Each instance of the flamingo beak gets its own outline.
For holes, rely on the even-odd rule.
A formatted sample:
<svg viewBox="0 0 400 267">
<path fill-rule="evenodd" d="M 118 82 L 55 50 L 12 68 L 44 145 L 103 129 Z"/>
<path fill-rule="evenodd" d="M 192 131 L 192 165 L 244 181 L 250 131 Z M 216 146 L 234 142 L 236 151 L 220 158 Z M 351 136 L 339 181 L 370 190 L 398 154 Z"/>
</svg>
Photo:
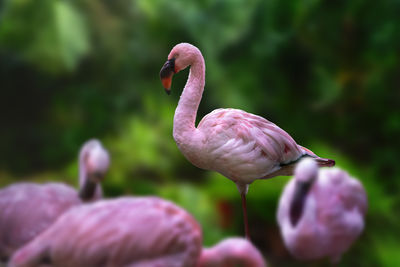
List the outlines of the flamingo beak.
<svg viewBox="0 0 400 267">
<path fill-rule="evenodd" d="M 317 161 L 319 167 L 331 167 L 335 166 L 335 160 L 329 159 L 325 159 L 323 160 Z"/>
<path fill-rule="evenodd" d="M 170 59 L 165 63 L 160 72 L 160 76 L 163 86 L 164 87 L 167 94 L 169 95 L 170 93 L 170 89 L 172 81 L 173 74 L 175 73 L 175 58 L 171 58 L 173 59 Z"/>
</svg>

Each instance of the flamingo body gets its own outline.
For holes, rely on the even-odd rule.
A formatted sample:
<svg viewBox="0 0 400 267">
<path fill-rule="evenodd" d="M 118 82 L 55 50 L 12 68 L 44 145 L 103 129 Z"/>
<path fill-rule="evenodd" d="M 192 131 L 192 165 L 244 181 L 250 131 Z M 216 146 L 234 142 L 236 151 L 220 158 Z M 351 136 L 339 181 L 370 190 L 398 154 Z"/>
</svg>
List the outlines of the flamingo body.
<svg viewBox="0 0 400 267">
<path fill-rule="evenodd" d="M 282 164 L 288 164 L 298 159 L 306 153 L 287 133 L 277 126 L 264 118 L 236 109 L 217 109 L 204 117 L 199 124 L 197 129 L 204 133 L 203 148 L 199 153 L 208 154 L 206 168 L 212 170 L 217 171 L 235 182 L 246 184 L 251 184 L 256 178 L 260 179 L 265 178 L 282 168 Z"/>
<path fill-rule="evenodd" d="M 154 197 L 123 197 L 112 200 L 102 200 L 91 204 L 83 205 L 73 208 L 65 213 L 48 229 L 27 245 L 15 253 L 9 266 L 18 267 L 34 267 L 49 262 L 54 266 L 73 267 L 102 266 L 107 267 L 130 266 L 140 267 L 151 266 L 186 267 L 195 266 L 201 251 L 202 236 L 200 227 L 193 217 L 184 210 L 170 202 Z"/>
<path fill-rule="evenodd" d="M 56 220 L 58 216 L 73 206 L 82 203 L 76 190 L 69 186 L 59 183 L 36 184 L 32 183 L 20 183 L 12 185 L 0 190 L 0 255 L 2 259 L 7 259 L 17 249 L 32 239 L 44 230 Z"/>
<path fill-rule="evenodd" d="M 337 263 L 340 259 L 341 255 L 350 248 L 351 244 L 359 237 L 364 227 L 364 217 L 367 207 L 367 199 L 365 191 L 361 183 L 339 168 L 325 169 L 318 170 L 317 164 L 310 159 L 306 159 L 301 162 L 297 168 L 295 177 L 286 185 L 280 199 L 277 216 L 278 221 L 285 244 L 288 249 L 295 258 L 302 260 L 311 260 L 329 257 L 333 263 Z M 304 192 L 304 198 L 300 198 L 296 197 L 296 191 L 302 184 L 311 182 L 309 189 Z M 301 208 L 297 219 L 293 220 L 291 215 L 296 214 L 293 209 L 295 204 L 294 198 L 301 200 L 301 204 L 295 208 Z"/>
<path fill-rule="evenodd" d="M 101 187 L 99 183 L 109 166 L 109 157 L 107 151 L 103 148 L 98 140 L 90 140 L 82 146 L 80 153 L 80 181 L 81 187 L 79 193 L 72 187 L 62 183 L 47 183 L 43 184 L 27 183 L 20 183 L 14 184 L 0 190 L 0 260 L 6 260 L 19 248 L 30 241 L 51 225 L 59 216 L 72 207 L 80 204 L 84 201 L 93 201 L 101 198 Z"/>
</svg>

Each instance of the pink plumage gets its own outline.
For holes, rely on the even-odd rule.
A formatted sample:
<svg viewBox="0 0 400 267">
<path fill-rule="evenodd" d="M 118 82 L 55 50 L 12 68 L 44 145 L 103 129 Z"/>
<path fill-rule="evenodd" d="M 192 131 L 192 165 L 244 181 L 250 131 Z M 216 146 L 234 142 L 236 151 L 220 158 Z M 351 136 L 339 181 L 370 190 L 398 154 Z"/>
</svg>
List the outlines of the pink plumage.
<svg viewBox="0 0 400 267">
<path fill-rule="evenodd" d="M 360 235 L 364 227 L 364 218 L 367 207 L 367 200 L 366 193 L 361 183 L 346 172 L 338 168 L 318 170 L 317 164 L 311 159 L 305 159 L 296 167 L 295 176 L 285 187 L 279 202 L 277 218 L 285 244 L 288 249 L 294 257 L 300 260 L 311 260 L 329 257 L 334 264 L 340 260 L 342 254 L 349 249 L 351 245 Z"/>
<path fill-rule="evenodd" d="M 294 160 L 300 158 L 305 153 L 287 133 L 274 124 L 259 116 L 254 115 L 238 109 L 217 109 L 204 117 L 199 124 L 197 128 L 199 132 L 208 133 L 204 137 L 206 152 L 209 156 L 206 165 L 211 169 L 219 172 L 225 176 L 230 178 L 237 183 L 250 184 L 257 178 L 268 178 L 274 173 L 282 169 L 281 164 L 288 164 Z"/>
<path fill-rule="evenodd" d="M 40 185 L 31 183 L 19 183 L 0 190 L 0 254 L 3 260 L 11 256 L 14 251 L 31 240 L 54 222 L 56 218 L 66 210 L 73 206 L 81 203 L 76 190 L 66 185 L 59 183 L 49 183 Z"/>
<path fill-rule="evenodd" d="M 11 256 L 13 252 L 31 240 L 51 225 L 60 215 L 73 206 L 80 204 L 82 200 L 75 189 L 67 185 L 60 183 L 47 183 L 43 184 L 27 183 L 16 183 L 0 190 L 0 258 L 6 260 Z M 81 186 L 80 193 L 85 200 L 90 201 L 101 197 L 100 185 L 96 184 L 101 180 L 86 182 L 90 179 L 98 179 L 103 176 L 108 167 L 108 154 L 97 140 L 90 140 L 84 144 L 81 150 L 80 157 L 80 174 Z"/>
<path fill-rule="evenodd" d="M 117 267 L 121 266 L 150 267 L 186 267 L 195 266 L 201 251 L 202 238 L 200 225 L 186 211 L 170 202 L 154 197 L 123 197 L 112 200 L 102 200 L 91 204 L 83 205 L 73 208 L 65 213 L 48 229 L 30 243 L 15 253 L 10 263 L 12 267 L 34 267 L 43 264 L 50 263 L 54 266 L 73 267 L 103 266 Z"/>
<path fill-rule="evenodd" d="M 231 238 L 224 240 L 212 248 L 202 249 L 202 234 L 201 227 L 191 215 L 171 202 L 155 197 L 123 197 L 111 200 L 103 200 L 73 208 L 65 213 L 51 226 L 44 232 L 14 254 L 10 262 L 10 267 L 37 267 L 48 264 L 52 266 L 73 267 L 101 266 L 106 267 L 227 267 L 266 267 L 265 262 L 260 252 L 247 240 L 240 238 Z"/>
<path fill-rule="evenodd" d="M 222 241 L 216 245 L 210 248 L 203 249 L 201 256 L 198 263 L 197 267 L 265 267 L 267 266 L 261 254 L 255 246 L 249 241 L 245 239 L 241 238 L 229 238 Z"/>
<path fill-rule="evenodd" d="M 280 175 L 292 175 L 294 167 L 298 160 L 304 156 L 314 157 L 321 166 L 334 166 L 334 160 L 320 158 L 309 150 L 297 144 L 290 135 L 273 123 L 261 117 L 236 109 L 218 109 L 205 116 L 196 129 L 195 122 L 198 108 L 205 85 L 205 66 L 204 59 L 198 48 L 187 43 L 182 43 L 175 46 L 171 51 L 165 64 L 159 73 L 165 89 L 169 93 L 173 74 L 190 66 L 189 78 L 184 88 L 175 113 L 174 120 L 173 135 L 177 145 L 183 154 L 191 163 L 200 168 L 219 172 L 236 183 L 242 198 L 246 235 L 248 236 L 245 196 L 248 190 L 248 185 L 257 179 L 271 178 Z"/>
</svg>

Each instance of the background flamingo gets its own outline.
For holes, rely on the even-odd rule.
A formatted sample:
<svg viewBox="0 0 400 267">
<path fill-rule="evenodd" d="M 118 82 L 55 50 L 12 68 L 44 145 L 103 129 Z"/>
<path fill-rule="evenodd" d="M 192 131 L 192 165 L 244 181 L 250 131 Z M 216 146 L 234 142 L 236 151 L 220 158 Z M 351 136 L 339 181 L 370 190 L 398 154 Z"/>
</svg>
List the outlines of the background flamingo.
<svg viewBox="0 0 400 267">
<path fill-rule="evenodd" d="M 55 266 L 71 267 L 90 266 L 128 266 L 209 267 L 239 266 L 254 267 L 264 267 L 265 263 L 260 253 L 251 243 L 243 239 L 237 238 L 225 240 L 213 248 L 202 250 L 202 234 L 200 226 L 193 217 L 181 208 L 170 202 L 156 197 L 122 197 L 117 199 L 100 201 L 71 209 L 60 217 L 52 226 L 27 245 L 15 253 L 10 263 L 11 267 L 33 267 L 48 264 Z"/>
<path fill-rule="evenodd" d="M 106 149 L 102 145 L 100 141 L 96 139 L 93 139 L 86 142 L 83 146 L 80 152 L 79 157 L 79 178 L 80 190 L 79 195 L 83 201 L 90 201 L 100 199 L 102 196 L 102 188 L 100 183 L 104 177 L 109 167 L 110 161 L 109 155 Z"/>
<path fill-rule="evenodd" d="M 173 136 L 179 148 L 185 157 L 193 164 L 199 168 L 216 171 L 235 182 L 242 198 L 242 204 L 246 237 L 249 237 L 246 206 L 246 196 L 249 184 L 258 179 L 265 179 L 280 175 L 292 175 L 294 166 L 301 157 L 308 156 L 314 158 L 320 166 L 334 166 L 334 160 L 320 158 L 309 150 L 299 145 L 284 131 L 276 125 L 261 117 L 236 109 L 218 109 L 205 116 L 196 129 L 195 124 L 197 110 L 204 90 L 205 78 L 205 66 L 204 59 L 199 49 L 189 43 L 182 43 L 175 46 L 170 53 L 166 62 L 159 73 L 165 90 L 169 94 L 173 74 L 191 66 L 188 80 L 184 88 L 174 116 Z"/>
<path fill-rule="evenodd" d="M 72 267 L 103 266 L 168 266 L 172 267 L 185 266 L 195 266 L 196 261 L 200 254 L 202 241 L 201 228 L 191 215 L 171 202 L 154 197 L 125 197 L 111 200 L 102 200 L 89 205 L 83 205 L 69 210 L 46 231 L 20 250 L 16 252 L 10 263 L 11 266 L 28 267 L 39 266 L 45 263 L 50 263 L 56 266 Z"/>
<path fill-rule="evenodd" d="M 102 179 L 109 166 L 109 157 L 107 152 L 98 140 L 90 140 L 83 145 L 79 157 L 80 175 L 79 179 L 81 184 L 79 195 L 75 189 L 67 185 L 60 183 L 48 183 L 44 184 L 26 183 L 17 183 L 0 190 L 0 256 L 2 260 L 7 260 L 15 250 L 31 240 L 48 227 L 63 213 L 71 207 L 79 204 L 83 201 L 88 201 L 96 199 L 101 196 L 101 186 L 98 184 Z"/>
<path fill-rule="evenodd" d="M 329 257 L 333 263 L 337 263 L 343 254 L 360 235 L 364 227 L 364 217 L 367 207 L 367 199 L 365 191 L 361 183 L 357 180 L 351 177 L 344 171 L 337 168 L 319 170 L 315 161 L 311 159 L 303 159 L 295 170 L 295 176 L 285 187 L 280 199 L 277 217 L 283 239 L 287 248 L 295 258 L 302 260 L 309 260 Z"/>
<path fill-rule="evenodd" d="M 249 241 L 245 239 L 239 238 L 229 238 L 222 241 L 213 247 L 211 248 L 203 249 L 199 262 L 197 267 L 234 267 L 232 266 L 241 267 L 265 267 L 267 266 L 261 254 L 255 246 Z"/>
</svg>

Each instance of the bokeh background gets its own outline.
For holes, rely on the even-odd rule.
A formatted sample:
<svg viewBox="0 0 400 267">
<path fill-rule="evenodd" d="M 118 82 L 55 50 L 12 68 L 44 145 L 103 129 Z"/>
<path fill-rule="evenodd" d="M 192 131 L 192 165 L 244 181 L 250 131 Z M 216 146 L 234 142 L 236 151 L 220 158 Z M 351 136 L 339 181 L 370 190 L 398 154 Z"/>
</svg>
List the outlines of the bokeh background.
<svg viewBox="0 0 400 267">
<path fill-rule="evenodd" d="M 204 245 L 209 246 L 227 236 L 242 235 L 242 218 L 239 193 L 231 181 L 214 172 L 201 170 L 191 165 L 179 152 L 172 138 L 173 114 L 189 70 L 174 76 L 171 97 L 165 94 L 158 76 L 171 48 L 179 42 L 189 42 L 199 47 L 206 60 L 206 86 L 198 114 L 198 120 L 217 107 L 235 107 L 260 115 L 276 123 L 293 136 L 296 141 L 324 157 L 334 158 L 338 165 L 360 179 L 368 192 L 369 206 L 364 233 L 342 260 L 339 266 L 400 266 L 400 184 L 398 156 L 400 149 L 400 1 L 394 0 L 341 1 L 313 0 L 289 1 L 267 0 L 205 0 L 193 2 L 184 0 L 64 0 L 2 0 L 0 7 L 0 186 L 21 181 L 62 181 L 77 186 L 77 155 L 81 144 L 89 138 L 98 137 L 111 152 L 112 164 L 104 183 L 106 197 L 125 195 L 158 195 L 174 201 L 192 213 L 203 226 Z M 278 177 L 273 179 L 253 182 L 248 195 L 249 221 L 253 239 L 271 266 L 326 266 L 328 261 L 298 263 L 288 253 L 282 243 L 275 217 L 279 194 L 290 177 Z"/>
</svg>

